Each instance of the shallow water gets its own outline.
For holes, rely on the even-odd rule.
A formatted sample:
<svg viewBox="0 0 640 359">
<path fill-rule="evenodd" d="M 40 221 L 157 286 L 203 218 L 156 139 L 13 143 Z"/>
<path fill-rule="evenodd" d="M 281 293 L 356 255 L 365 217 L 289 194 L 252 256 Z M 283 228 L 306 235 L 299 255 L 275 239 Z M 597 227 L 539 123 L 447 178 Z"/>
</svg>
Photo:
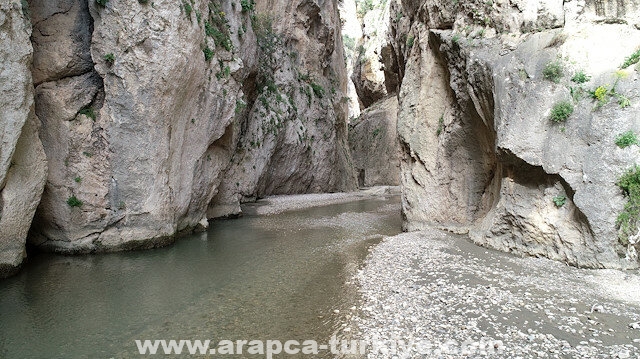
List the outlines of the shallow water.
<svg viewBox="0 0 640 359">
<path fill-rule="evenodd" d="M 340 321 L 333 309 L 345 313 L 354 302 L 355 289 L 348 281 L 365 256 L 368 246 L 378 241 L 381 235 L 394 235 L 401 231 L 400 203 L 398 196 L 385 199 L 373 199 L 258 217 L 252 216 L 213 222 L 208 232 L 181 239 L 171 246 L 154 250 L 83 256 L 65 256 L 42 254 L 34 256 L 18 275 L 0 282 L 0 358 L 87 358 L 132 357 L 138 355 L 134 339 L 230 339 L 327 340 L 335 332 Z"/>
</svg>

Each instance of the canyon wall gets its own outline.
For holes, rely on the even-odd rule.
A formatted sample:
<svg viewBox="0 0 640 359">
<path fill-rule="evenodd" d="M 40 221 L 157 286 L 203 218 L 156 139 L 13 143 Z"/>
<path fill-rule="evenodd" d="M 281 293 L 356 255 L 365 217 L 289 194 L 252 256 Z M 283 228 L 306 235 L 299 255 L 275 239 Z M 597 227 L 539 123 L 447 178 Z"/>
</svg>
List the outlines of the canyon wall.
<svg viewBox="0 0 640 359">
<path fill-rule="evenodd" d="M 176 234 L 205 229 L 210 218 L 240 214 L 240 203 L 273 194 L 343 191 L 357 188 L 347 142 L 347 106 L 344 100 L 347 85 L 337 1 L 187 1 L 63 0 L 59 1 L 31 0 L 1 5 L 2 73 L 3 129 L 1 185 L 2 199 L 1 264 L 12 268 L 21 263 L 31 218 L 30 244 L 37 248 L 66 253 L 81 253 L 155 247 L 173 241 Z"/>
<path fill-rule="evenodd" d="M 33 51 L 30 40 L 32 28 L 28 16 L 28 8 L 17 0 L 0 2 L 0 135 L 2 140 L 0 144 L 0 277 L 7 276 L 15 272 L 26 256 L 25 243 L 30 225 L 44 187 L 47 169 L 46 158 L 38 134 L 39 123 L 34 110 L 34 90 L 30 69 Z"/>
<path fill-rule="evenodd" d="M 622 69 L 624 61 L 640 48 L 637 1 L 489 1 L 447 2 L 403 0 L 391 3 L 391 41 L 400 79 L 398 130 L 402 148 L 403 214 L 407 231 L 433 225 L 459 232 L 468 232 L 473 242 L 513 253 L 547 257 L 583 267 L 633 268 L 638 266 L 635 245 L 623 239 L 616 223 L 626 200 L 616 182 L 625 171 L 640 161 L 638 146 L 619 148 L 615 140 L 626 131 L 640 132 L 640 84 L 637 64 Z"/>
</svg>

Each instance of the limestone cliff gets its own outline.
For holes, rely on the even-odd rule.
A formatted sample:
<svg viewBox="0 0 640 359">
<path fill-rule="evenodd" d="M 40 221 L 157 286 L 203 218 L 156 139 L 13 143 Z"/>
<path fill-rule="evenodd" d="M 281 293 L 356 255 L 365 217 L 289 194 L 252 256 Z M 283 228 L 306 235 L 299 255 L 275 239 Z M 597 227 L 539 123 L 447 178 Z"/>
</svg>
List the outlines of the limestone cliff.
<svg viewBox="0 0 640 359">
<path fill-rule="evenodd" d="M 616 182 L 625 171 L 640 160 L 637 147 L 618 148 L 616 138 L 626 131 L 640 132 L 639 74 L 636 64 L 622 70 L 622 63 L 639 49 L 638 3 L 634 1 L 489 1 L 447 2 L 402 0 L 393 3 L 391 9 L 391 41 L 401 77 L 398 130 L 403 149 L 402 174 L 404 226 L 410 230 L 433 224 L 460 231 L 468 231 L 476 243 L 511 252 L 553 258 L 576 266 L 625 268 L 638 266 L 634 245 L 620 240 L 616 222 L 626 200 Z"/>
<path fill-rule="evenodd" d="M 34 92 L 30 69 L 33 49 L 30 42 L 31 28 L 28 17 L 29 8 L 17 0 L 13 0 L 0 3 L 0 135 L 2 139 L 0 147 L 0 278 L 13 273 L 22 262 L 25 255 L 25 242 L 32 219 L 42 193 L 46 176 L 46 160 L 42 145 L 38 137 L 38 123 L 34 110 Z"/>
<path fill-rule="evenodd" d="M 346 106 L 338 100 L 346 90 L 340 31 L 336 2 L 228 2 L 196 0 L 179 2 L 167 0 L 145 1 L 30 0 L 34 53 L 33 77 L 36 88 L 36 111 L 42 123 L 41 136 L 50 165 L 46 188 L 34 222 L 30 241 L 39 248 L 70 253 L 145 248 L 168 243 L 178 233 L 207 227 L 209 218 L 238 212 L 240 202 L 271 194 L 328 191 L 356 188 L 346 144 Z"/>
<path fill-rule="evenodd" d="M 223 181 L 209 208 L 209 217 L 215 217 L 240 213 L 239 203 L 272 194 L 327 192 L 354 189 L 356 185 L 347 145 L 347 104 L 344 100 L 347 89 L 346 76 L 337 1 L 316 2 L 312 0 L 281 1 L 256 2 L 256 15 L 253 22 L 259 48 L 259 63 L 256 70 L 244 82 L 246 110 L 240 110 L 247 117 L 236 124 L 234 132 L 239 139 L 229 167 L 225 172 Z"/>
<path fill-rule="evenodd" d="M 401 154 L 397 132 L 397 120 L 398 101 L 395 93 L 375 103 L 363 111 L 359 117 L 350 122 L 349 129 L 349 142 L 354 168 L 358 177 L 358 186 L 363 187 L 368 187 L 382 185 L 400 186 L 400 160 Z"/>
</svg>

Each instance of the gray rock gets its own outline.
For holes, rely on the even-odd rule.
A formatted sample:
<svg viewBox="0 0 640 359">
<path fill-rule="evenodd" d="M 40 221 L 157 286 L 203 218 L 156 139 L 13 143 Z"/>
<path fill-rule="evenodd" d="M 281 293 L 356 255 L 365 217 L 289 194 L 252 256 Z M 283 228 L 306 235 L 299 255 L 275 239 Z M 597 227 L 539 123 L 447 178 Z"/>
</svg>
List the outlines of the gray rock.
<svg viewBox="0 0 640 359">
<path fill-rule="evenodd" d="M 393 95 L 376 103 L 362 112 L 359 118 L 350 123 L 349 132 L 349 143 L 354 167 L 357 174 L 360 187 L 368 187 L 380 185 L 391 185 L 396 186 L 400 184 L 400 149 L 397 134 L 397 97 Z"/>
<path fill-rule="evenodd" d="M 27 234 L 42 193 L 46 177 L 47 164 L 38 133 L 38 123 L 34 111 L 34 94 L 30 68 L 32 56 L 32 48 L 30 43 L 31 27 L 26 16 L 28 9 L 22 7 L 20 1 L 4 1 L 0 6 L 0 133 L 2 140 L 0 147 L 0 278 L 14 273 L 26 256 L 25 245 Z"/>
<path fill-rule="evenodd" d="M 618 148 L 613 142 L 617 135 L 628 130 L 640 131 L 637 120 L 640 109 L 636 103 L 621 109 L 614 99 L 600 109 L 586 94 L 586 90 L 614 82 L 617 68 L 636 46 L 637 30 L 628 25 L 599 25 L 592 22 L 592 14 L 588 9 L 581 13 L 570 7 L 565 10 L 555 2 L 527 2 L 508 9 L 498 2 L 490 6 L 495 14 L 486 13 L 489 20 L 480 32 L 472 29 L 478 24 L 459 8 L 452 9 L 425 1 L 425 6 L 449 15 L 423 22 L 418 19 L 410 24 L 397 23 L 394 49 L 407 59 L 400 94 L 398 128 L 403 150 L 402 170 L 403 210 L 406 219 L 405 228 L 411 230 L 434 224 L 460 232 L 469 231 L 474 242 L 501 250 L 550 258 L 585 267 L 633 268 L 639 265 L 617 239 L 616 219 L 625 201 L 614 182 L 626 169 L 640 160 L 638 151 Z M 630 68 L 617 83 L 616 91 L 630 98 L 639 93 L 637 72 Z M 573 101 L 576 110 L 564 124 L 555 124 L 549 119 L 551 108 L 562 100 Z M 580 69 L 593 76 L 584 86 L 582 99 L 572 99 L 570 89 L 579 87 L 569 79 Z M 543 70 L 552 61 L 559 62 L 565 71 L 558 84 L 544 79 Z M 415 36 L 418 45 L 406 50 L 400 38 L 404 32 Z M 519 19 L 517 27 L 507 26 L 510 32 L 497 36 L 510 19 Z M 488 5 L 472 2 L 462 7 L 474 7 L 480 15 Z M 554 204 L 554 197 L 566 197 L 566 204 L 559 206 Z M 442 30 L 448 23 L 455 16 L 453 29 Z M 532 29 L 540 32 L 533 34 L 522 34 Z"/>
</svg>

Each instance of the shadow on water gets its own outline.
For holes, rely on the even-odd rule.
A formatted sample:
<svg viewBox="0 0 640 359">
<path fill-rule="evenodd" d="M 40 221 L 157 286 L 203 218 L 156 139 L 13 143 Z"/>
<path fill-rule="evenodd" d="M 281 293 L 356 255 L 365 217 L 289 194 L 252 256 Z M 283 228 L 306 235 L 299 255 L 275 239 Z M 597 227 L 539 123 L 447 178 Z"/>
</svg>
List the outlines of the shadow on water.
<svg viewBox="0 0 640 359">
<path fill-rule="evenodd" d="M 173 246 L 147 251 L 70 257 L 42 253 L 31 259 L 21 273 L 0 283 L 0 356 L 4 358 L 101 357 L 131 357 L 137 354 L 134 339 L 230 339 L 328 340 L 339 324 L 333 309 L 345 310 L 354 304 L 355 289 L 345 283 L 364 258 L 368 247 L 383 236 L 400 233 L 401 223 L 399 197 L 386 199 L 368 200 L 301 210 L 276 215 L 213 221 L 208 232 L 181 239 Z"/>
</svg>

